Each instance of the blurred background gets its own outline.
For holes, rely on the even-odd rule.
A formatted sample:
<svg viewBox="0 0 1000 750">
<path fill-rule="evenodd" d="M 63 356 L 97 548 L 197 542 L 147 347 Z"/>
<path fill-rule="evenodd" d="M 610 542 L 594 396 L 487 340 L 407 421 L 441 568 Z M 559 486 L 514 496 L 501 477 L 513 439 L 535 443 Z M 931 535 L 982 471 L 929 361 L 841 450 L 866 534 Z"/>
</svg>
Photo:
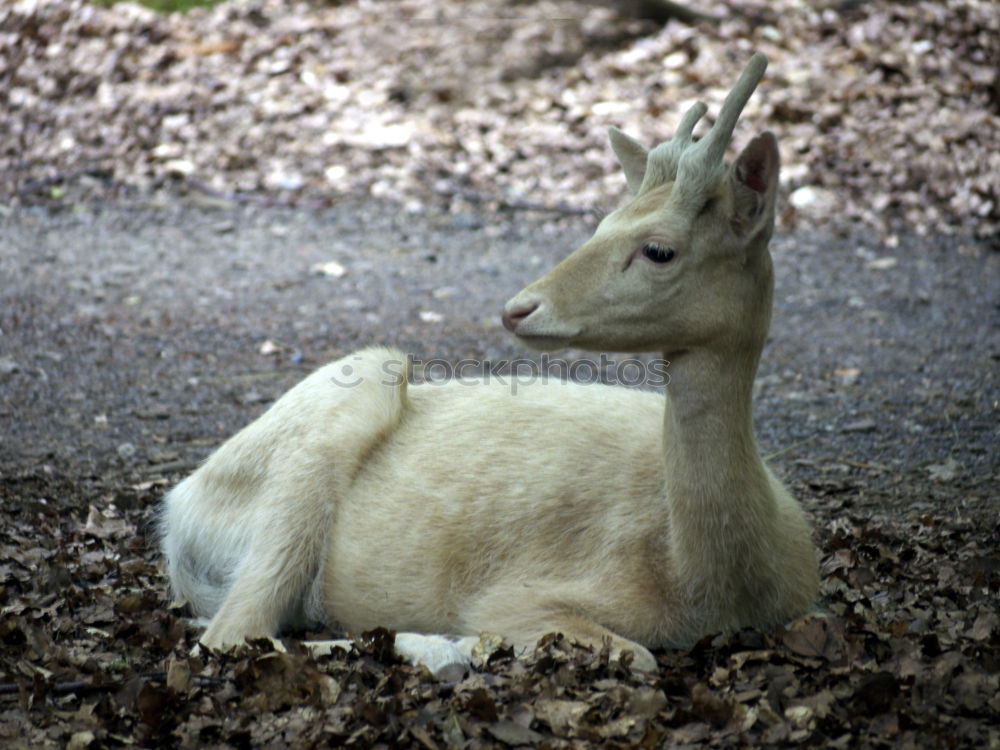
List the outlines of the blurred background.
<svg viewBox="0 0 1000 750">
<path fill-rule="evenodd" d="M 771 67 L 741 121 L 733 149 L 759 129 L 773 129 L 782 145 L 785 224 L 841 222 L 874 230 L 891 245 L 899 231 L 979 237 L 996 246 L 1000 221 L 1000 17 L 993 0 L 901 2 L 894 0 L 690 0 L 689 7 L 651 0 L 409 0 L 195 2 L 191 0 L 149 0 L 146 6 L 67 0 L 17 0 L 0 5 L 0 202 L 53 201 L 109 191 L 158 191 L 276 195 L 287 201 L 331 202 L 349 194 L 391 199 L 412 212 L 433 203 L 459 213 L 471 204 L 495 206 L 542 202 L 584 210 L 612 208 L 625 188 L 605 142 L 606 128 L 615 124 L 649 144 L 668 138 L 685 107 L 697 97 L 709 103 L 709 119 L 751 52 L 768 54 Z"/>
</svg>

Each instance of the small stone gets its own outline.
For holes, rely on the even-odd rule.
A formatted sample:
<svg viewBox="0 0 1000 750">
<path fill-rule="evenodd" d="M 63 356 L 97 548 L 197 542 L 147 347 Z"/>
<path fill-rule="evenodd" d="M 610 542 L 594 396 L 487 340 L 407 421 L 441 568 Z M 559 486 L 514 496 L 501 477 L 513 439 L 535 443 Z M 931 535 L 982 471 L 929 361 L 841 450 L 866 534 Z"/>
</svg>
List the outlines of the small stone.
<svg viewBox="0 0 1000 750">
<path fill-rule="evenodd" d="M 172 409 L 168 406 L 164 404 L 153 403 L 145 405 L 136 409 L 135 414 L 138 418 L 146 420 L 161 420 L 168 419 L 172 413 Z"/>
<path fill-rule="evenodd" d="M 867 268 L 871 270 L 888 270 L 894 267 L 898 264 L 898 259 L 890 256 L 876 258 L 868 262 Z"/>
<path fill-rule="evenodd" d="M 477 230 L 482 228 L 483 224 L 481 219 L 474 214 L 466 213 L 460 213 L 453 216 L 449 223 L 451 228 L 463 230 Z"/>
<path fill-rule="evenodd" d="M 668 70 L 682 70 L 690 66 L 691 62 L 688 53 L 682 50 L 677 50 L 665 56 L 662 61 L 663 67 Z"/>
<path fill-rule="evenodd" d="M 861 372 L 860 368 L 852 367 L 845 368 L 839 368 L 834 371 L 834 376 L 839 380 L 841 384 L 847 386 L 854 385 L 859 379 Z"/>
<path fill-rule="evenodd" d="M 280 169 L 270 172 L 264 179 L 265 186 L 271 189 L 293 191 L 301 189 L 305 184 L 305 178 L 299 172 L 289 172 Z"/>
<path fill-rule="evenodd" d="M 338 187 L 343 185 L 349 176 L 349 171 L 346 166 L 339 164 L 328 167 L 324 172 L 324 176 L 328 182 Z"/>
<path fill-rule="evenodd" d="M 953 458 L 949 457 L 944 463 L 927 465 L 926 469 L 931 479 L 937 481 L 950 481 L 956 478 L 964 467 L 957 461 Z"/>
<path fill-rule="evenodd" d="M 195 166 L 191 161 L 184 159 L 172 159 L 164 163 L 164 170 L 170 175 L 181 177 L 185 177 L 191 175 L 195 170 Z"/>
<path fill-rule="evenodd" d="M 794 208 L 819 212 L 831 209 L 837 204 L 837 195 L 832 191 L 824 188 L 812 186 L 804 186 L 793 191 L 789 197 L 789 201 Z"/>
<path fill-rule="evenodd" d="M 147 452 L 146 457 L 150 464 L 160 464 L 178 460 L 180 457 L 180 453 L 172 449 L 161 449 L 153 448 Z"/>
<path fill-rule="evenodd" d="M 865 418 L 842 425 L 840 432 L 844 433 L 873 432 L 876 428 L 876 424 L 874 420 L 869 418 Z"/>
<path fill-rule="evenodd" d="M 601 117 L 621 115 L 630 111 L 633 105 L 627 102 L 607 100 L 595 102 L 591 107 L 591 112 L 594 116 Z"/>
<path fill-rule="evenodd" d="M 336 278 L 340 278 L 347 273 L 347 269 L 342 265 L 335 261 L 328 261 L 326 262 L 318 263 L 312 266 L 311 271 L 315 274 Z"/>
<path fill-rule="evenodd" d="M 152 150 L 152 155 L 156 158 L 163 161 L 179 159 L 183 153 L 181 145 L 174 143 L 161 143 Z"/>
</svg>

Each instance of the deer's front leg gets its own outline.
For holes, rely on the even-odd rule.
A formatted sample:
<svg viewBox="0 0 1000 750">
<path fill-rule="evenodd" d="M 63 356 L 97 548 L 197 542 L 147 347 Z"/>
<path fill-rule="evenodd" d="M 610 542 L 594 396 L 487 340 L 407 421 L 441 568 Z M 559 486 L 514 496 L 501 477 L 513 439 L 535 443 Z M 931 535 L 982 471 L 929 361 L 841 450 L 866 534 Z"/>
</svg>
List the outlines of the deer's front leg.
<svg viewBox="0 0 1000 750">
<path fill-rule="evenodd" d="M 611 659 L 618 659 L 626 652 L 632 652 L 631 670 L 645 672 L 657 671 L 658 665 L 655 656 L 646 648 L 640 644 L 618 635 L 597 623 L 584 617 L 571 612 L 561 613 L 556 612 L 542 617 L 535 621 L 529 621 L 505 633 L 515 645 L 532 651 L 542 636 L 552 633 L 560 633 L 570 641 L 578 643 L 597 651 L 603 648 L 605 641 L 611 641 Z"/>
<path fill-rule="evenodd" d="M 529 595 L 500 586 L 479 600 L 470 612 L 466 623 L 470 628 L 500 633 L 516 647 L 521 654 L 532 653 L 541 637 L 551 633 L 560 633 L 568 639 L 599 651 L 607 640 L 611 641 L 611 658 L 617 659 L 627 651 L 633 654 L 631 669 L 638 671 L 656 671 L 657 660 L 650 651 L 640 644 L 621 636 L 584 614 L 589 609 L 585 606 L 568 606 L 566 598 L 561 600 L 559 586 L 550 592 L 542 591 Z"/>
<path fill-rule="evenodd" d="M 434 675 L 439 677 L 457 669 L 460 674 L 471 663 L 473 649 L 480 640 L 480 636 L 469 636 L 461 638 L 454 638 L 442 635 L 433 635 L 403 632 L 396 634 L 394 648 L 396 655 L 410 664 L 425 666 Z M 323 641 L 306 641 L 301 644 L 316 656 L 329 654 L 338 647 L 350 651 L 354 644 L 352 640 L 340 639 Z"/>
</svg>

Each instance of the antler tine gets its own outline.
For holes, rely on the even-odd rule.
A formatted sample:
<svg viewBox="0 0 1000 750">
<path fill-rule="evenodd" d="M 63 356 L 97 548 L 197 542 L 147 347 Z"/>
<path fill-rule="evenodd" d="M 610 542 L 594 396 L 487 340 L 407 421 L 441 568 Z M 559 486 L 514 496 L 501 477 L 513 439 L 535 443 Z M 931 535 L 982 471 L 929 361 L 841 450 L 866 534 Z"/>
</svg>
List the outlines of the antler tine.
<svg viewBox="0 0 1000 750">
<path fill-rule="evenodd" d="M 645 174 L 640 190 L 656 186 L 676 178 L 679 160 L 682 154 L 691 147 L 693 130 L 696 124 L 707 111 L 707 107 L 702 101 L 697 101 L 685 113 L 672 138 L 659 144 L 649 152 Z"/>
<path fill-rule="evenodd" d="M 707 135 L 699 143 L 699 151 L 704 149 L 704 157 L 709 164 L 721 162 L 729 143 L 739 117 L 753 92 L 764 75 L 768 62 L 767 58 L 763 53 L 757 52 L 750 59 L 739 79 L 726 98 L 717 120 Z"/>
<path fill-rule="evenodd" d="M 697 101 L 686 112 L 681 121 L 671 142 L 689 142 L 696 124 L 707 111 L 707 106 L 701 101 Z"/>
<path fill-rule="evenodd" d="M 723 158 L 739 116 L 763 75 L 767 65 L 767 58 L 761 53 L 756 53 L 751 58 L 739 79 L 726 98 L 718 118 L 706 136 L 682 150 L 677 161 L 676 170 L 677 186 L 674 192 L 674 200 L 688 211 L 696 210 L 707 192 L 713 190 L 724 170 Z M 682 125 L 686 124 L 691 113 L 689 112 Z"/>
<path fill-rule="evenodd" d="M 761 53 L 756 53 L 751 58 L 738 81 L 728 95 L 716 122 L 707 135 L 697 142 L 692 141 L 693 128 L 707 111 L 706 105 L 699 100 L 687 110 L 671 139 L 658 145 L 648 153 L 645 170 L 638 193 L 676 179 L 680 186 L 676 193 L 686 202 L 695 202 L 702 191 L 700 186 L 711 185 L 723 168 L 723 157 L 739 116 L 763 75 L 767 65 L 767 58 Z"/>
</svg>

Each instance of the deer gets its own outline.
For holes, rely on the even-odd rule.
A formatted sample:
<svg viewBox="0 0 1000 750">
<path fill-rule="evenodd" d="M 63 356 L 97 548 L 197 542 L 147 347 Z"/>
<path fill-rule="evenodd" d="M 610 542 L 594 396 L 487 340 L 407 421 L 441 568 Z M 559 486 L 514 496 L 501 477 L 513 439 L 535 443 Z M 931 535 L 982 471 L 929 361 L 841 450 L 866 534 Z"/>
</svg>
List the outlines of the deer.
<svg viewBox="0 0 1000 750">
<path fill-rule="evenodd" d="M 371 347 L 321 367 L 275 401 L 265 413 L 221 445 L 200 467 L 166 494 L 158 523 L 172 592 L 207 624 L 199 643 L 218 650 L 314 623 L 356 634 L 380 625 L 394 632 L 399 655 L 436 673 L 451 665 L 468 665 L 481 633 L 497 634 L 524 654 L 550 633 L 607 653 L 638 671 L 656 670 L 655 649 L 689 647 L 707 634 L 782 625 L 811 610 L 819 585 L 817 558 L 804 509 L 760 457 L 752 422 L 752 387 L 772 315 L 773 267 L 768 245 L 774 229 L 779 157 L 776 138 L 769 130 L 756 135 L 728 167 L 723 159 L 738 120 L 768 62 L 761 53 L 753 55 L 707 134 L 695 140 L 693 130 L 708 108 L 698 101 L 683 116 L 673 137 L 651 149 L 614 127 L 609 137 L 632 196 L 602 220 L 590 239 L 504 305 L 501 323 L 529 348 L 661 353 L 670 379 L 662 392 L 551 379 L 512 390 L 498 381 L 412 384 L 405 354 L 390 348 Z M 344 641 L 316 641 L 306 644 L 318 652 Z"/>
</svg>

